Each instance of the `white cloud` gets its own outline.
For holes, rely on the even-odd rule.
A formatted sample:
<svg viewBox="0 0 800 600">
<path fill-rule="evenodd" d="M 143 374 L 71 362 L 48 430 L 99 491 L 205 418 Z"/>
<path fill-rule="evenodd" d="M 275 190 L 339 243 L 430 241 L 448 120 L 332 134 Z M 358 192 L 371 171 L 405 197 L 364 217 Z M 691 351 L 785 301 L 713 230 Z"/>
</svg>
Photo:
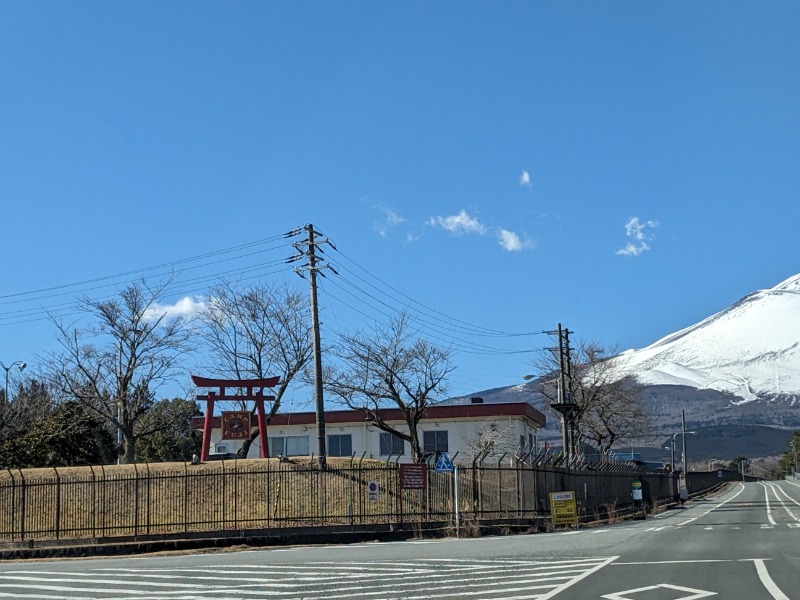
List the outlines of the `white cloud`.
<svg viewBox="0 0 800 600">
<path fill-rule="evenodd" d="M 154 304 L 145 311 L 144 318 L 151 321 L 164 317 L 169 319 L 174 318 L 184 318 L 191 317 L 205 309 L 206 305 L 202 299 L 196 299 L 187 296 L 178 300 L 176 303 L 170 305 Z"/>
<path fill-rule="evenodd" d="M 381 237 L 386 237 L 390 228 L 403 224 L 407 220 L 391 208 L 380 206 L 379 205 L 372 207 L 383 214 L 383 219 L 374 223 L 374 229 Z"/>
<path fill-rule="evenodd" d="M 629 242 L 622 248 L 616 251 L 616 255 L 629 256 L 637 256 L 650 249 L 649 243 L 655 236 L 647 230 L 658 227 L 658 222 L 650 220 L 645 222 L 641 222 L 638 217 L 631 217 L 625 226 L 626 232 Z"/>
<path fill-rule="evenodd" d="M 483 236 L 486 232 L 486 227 L 475 218 L 468 215 L 465 210 L 461 210 L 457 215 L 431 217 L 426 223 L 429 225 L 440 227 L 454 234 L 458 235 L 468 233 L 476 233 Z"/>
<path fill-rule="evenodd" d="M 523 170 L 520 176 L 519 181 L 519 186 L 530 188 L 531 186 L 530 174 L 527 170 Z"/>
<path fill-rule="evenodd" d="M 500 228 L 498 231 L 499 244 L 506 250 L 510 252 L 516 252 L 531 248 L 533 247 L 533 243 L 529 240 L 524 240 L 519 237 L 519 235 L 512 231 Z"/>
</svg>

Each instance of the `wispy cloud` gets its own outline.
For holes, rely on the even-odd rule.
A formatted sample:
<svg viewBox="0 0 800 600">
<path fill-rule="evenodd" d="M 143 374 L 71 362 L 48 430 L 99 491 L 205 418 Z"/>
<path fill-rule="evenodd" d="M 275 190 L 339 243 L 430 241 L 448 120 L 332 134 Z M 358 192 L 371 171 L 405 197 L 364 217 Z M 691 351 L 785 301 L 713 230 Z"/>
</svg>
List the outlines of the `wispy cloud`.
<svg viewBox="0 0 800 600">
<path fill-rule="evenodd" d="M 631 217 L 625 225 L 626 234 L 629 240 L 626 246 L 617 250 L 615 254 L 625 256 L 637 256 L 650 249 L 649 242 L 655 237 L 649 230 L 658 227 L 658 222 L 650 220 L 641 223 L 638 217 Z"/>
<path fill-rule="evenodd" d="M 512 231 L 501 228 L 498 231 L 498 237 L 499 243 L 506 251 L 515 252 L 533 248 L 533 242 L 527 239 L 523 239 L 516 233 Z"/>
<path fill-rule="evenodd" d="M 374 223 L 374 228 L 377 233 L 383 237 L 387 235 L 389 229 L 395 227 L 404 223 L 407 220 L 394 210 L 390 208 L 378 205 L 372 207 L 383 215 L 382 218 Z"/>
<path fill-rule="evenodd" d="M 519 185 L 523 187 L 530 188 L 531 186 L 531 181 L 529 172 L 527 170 L 523 170 L 520 176 L 519 181 Z"/>
<path fill-rule="evenodd" d="M 148 308 L 143 315 L 146 320 L 155 320 L 164 317 L 168 319 L 175 318 L 184 318 L 191 317 L 205 310 L 206 304 L 203 299 L 193 298 L 187 296 L 178 300 L 173 304 L 155 304 Z"/>
<path fill-rule="evenodd" d="M 439 227 L 457 235 L 469 233 L 476 233 L 483 236 L 486 232 L 486 227 L 480 223 L 478 219 L 471 216 L 463 209 L 457 215 L 431 217 L 426 223 L 433 226 Z"/>
</svg>

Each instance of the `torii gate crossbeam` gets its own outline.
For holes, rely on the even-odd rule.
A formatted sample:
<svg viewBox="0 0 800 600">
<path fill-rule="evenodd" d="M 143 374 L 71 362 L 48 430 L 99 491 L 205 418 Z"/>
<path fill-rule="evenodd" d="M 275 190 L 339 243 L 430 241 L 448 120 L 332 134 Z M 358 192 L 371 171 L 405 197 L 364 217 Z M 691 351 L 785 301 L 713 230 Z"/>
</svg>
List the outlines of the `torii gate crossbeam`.
<svg viewBox="0 0 800 600">
<path fill-rule="evenodd" d="M 275 396 L 264 396 L 264 388 L 274 388 L 280 381 L 279 377 L 239 380 L 216 379 L 199 376 L 191 375 L 192 382 L 199 388 L 217 388 L 219 392 L 209 391 L 206 396 L 198 395 L 197 399 L 201 401 L 206 400 L 206 411 L 204 421 L 201 455 L 201 461 L 207 461 L 208 459 L 212 428 L 214 403 L 218 400 L 254 401 L 256 406 L 257 418 L 260 441 L 260 458 L 269 458 L 266 419 L 264 401 L 275 401 Z M 226 388 L 244 389 L 247 393 L 238 395 L 226 394 Z"/>
</svg>

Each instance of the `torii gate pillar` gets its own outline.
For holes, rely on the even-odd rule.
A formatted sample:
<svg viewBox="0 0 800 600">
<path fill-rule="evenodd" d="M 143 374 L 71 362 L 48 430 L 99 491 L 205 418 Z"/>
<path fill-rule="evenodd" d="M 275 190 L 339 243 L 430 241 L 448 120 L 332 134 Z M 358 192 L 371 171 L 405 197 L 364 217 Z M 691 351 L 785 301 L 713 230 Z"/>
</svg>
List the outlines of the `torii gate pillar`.
<svg viewBox="0 0 800 600">
<path fill-rule="evenodd" d="M 206 396 L 198 395 L 197 400 L 206 400 L 206 411 L 204 421 L 201 454 L 201 461 L 208 461 L 208 456 L 212 430 L 214 404 L 217 400 L 254 401 L 257 415 L 257 422 L 260 440 L 260 458 L 269 458 L 269 453 L 265 410 L 264 401 L 275 401 L 275 396 L 264 396 L 264 388 L 274 388 L 279 382 L 279 377 L 243 380 L 234 380 L 214 379 L 191 375 L 192 382 L 199 388 L 218 388 L 219 392 L 209 391 Z M 226 395 L 226 388 L 246 389 L 246 393 L 242 395 Z"/>
</svg>

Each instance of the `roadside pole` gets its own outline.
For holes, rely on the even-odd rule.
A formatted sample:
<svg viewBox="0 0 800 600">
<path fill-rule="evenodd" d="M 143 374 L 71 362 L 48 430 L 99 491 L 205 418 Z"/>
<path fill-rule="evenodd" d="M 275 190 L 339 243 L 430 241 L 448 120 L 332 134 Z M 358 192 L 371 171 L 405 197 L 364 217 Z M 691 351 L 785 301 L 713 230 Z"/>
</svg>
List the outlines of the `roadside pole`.
<svg viewBox="0 0 800 600">
<path fill-rule="evenodd" d="M 459 528 L 460 524 L 459 497 L 458 492 L 459 487 L 458 484 L 458 466 L 454 464 L 453 467 L 454 496 L 455 508 L 455 514 L 456 536 L 458 539 L 460 536 Z"/>
</svg>

